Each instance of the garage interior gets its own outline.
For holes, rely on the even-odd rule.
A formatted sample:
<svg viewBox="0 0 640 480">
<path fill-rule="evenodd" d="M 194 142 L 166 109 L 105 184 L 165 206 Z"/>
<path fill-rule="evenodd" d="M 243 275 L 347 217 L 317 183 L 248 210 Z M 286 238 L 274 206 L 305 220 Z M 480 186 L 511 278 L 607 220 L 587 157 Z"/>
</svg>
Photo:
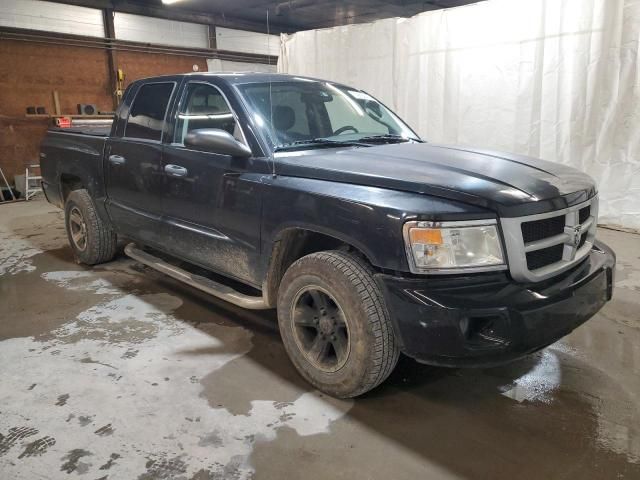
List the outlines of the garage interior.
<svg viewBox="0 0 640 480">
<path fill-rule="evenodd" d="M 640 113 L 640 2 L 636 0 L 437 0 L 429 1 L 329 0 L 316 1 L 202 0 L 4 0 L 0 5 L 0 404 L 0 478 L 183 479 L 272 479 L 285 477 L 315 479 L 456 479 L 497 478 L 640 479 Z M 537 157 L 583 170 L 597 181 L 600 200 L 597 236 L 617 253 L 613 300 L 590 320 L 559 341 L 510 365 L 479 369 L 452 369 L 423 365 L 403 356 L 387 381 L 362 397 L 340 401 L 316 390 L 301 378 L 284 351 L 275 310 L 247 311 L 204 294 L 120 254 L 114 261 L 93 267 L 77 264 L 67 239 L 63 211 L 48 203 L 39 189 L 39 151 L 47 128 L 65 123 L 110 122 L 125 89 L 133 81 L 150 76 L 203 72 L 279 72 L 337 81 L 367 91 L 397 112 L 425 140 L 438 144 L 471 145 Z"/>
</svg>

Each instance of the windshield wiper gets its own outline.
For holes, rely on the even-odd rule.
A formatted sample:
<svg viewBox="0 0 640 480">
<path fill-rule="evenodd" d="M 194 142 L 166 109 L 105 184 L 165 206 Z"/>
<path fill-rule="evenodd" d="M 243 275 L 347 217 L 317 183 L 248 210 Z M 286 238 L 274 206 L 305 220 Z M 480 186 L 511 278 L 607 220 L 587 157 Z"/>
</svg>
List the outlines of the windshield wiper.
<svg viewBox="0 0 640 480">
<path fill-rule="evenodd" d="M 306 146 L 313 147 L 322 147 L 349 146 L 371 147 L 371 145 L 366 143 L 362 143 L 359 141 L 346 141 L 332 140 L 325 138 L 313 138 L 315 139 L 299 140 L 281 145 L 275 147 L 275 151 L 289 150 Z"/>
<path fill-rule="evenodd" d="M 382 134 L 378 135 L 365 136 L 358 139 L 359 142 L 382 143 L 402 143 L 411 141 L 419 143 L 423 143 L 422 140 L 412 138 L 404 137 L 400 135 L 390 134 Z"/>
</svg>

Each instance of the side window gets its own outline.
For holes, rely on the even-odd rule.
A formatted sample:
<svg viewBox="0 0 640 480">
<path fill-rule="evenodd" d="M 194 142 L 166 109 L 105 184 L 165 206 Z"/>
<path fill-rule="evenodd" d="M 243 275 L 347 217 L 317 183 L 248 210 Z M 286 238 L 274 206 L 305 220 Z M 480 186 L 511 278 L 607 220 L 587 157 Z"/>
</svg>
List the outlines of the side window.
<svg viewBox="0 0 640 480">
<path fill-rule="evenodd" d="M 174 85 L 173 83 L 156 83 L 142 86 L 135 97 L 130 111 L 125 130 L 124 137 L 147 139 L 160 141 L 162 136 L 165 114 Z"/>
<path fill-rule="evenodd" d="M 242 134 L 233 114 L 222 93 L 216 88 L 210 85 L 198 83 L 192 83 L 187 85 L 184 98 L 178 113 L 174 141 L 180 144 L 184 143 L 185 136 L 191 131 L 197 129 L 218 129 L 225 130 L 240 142 L 244 142 Z"/>
</svg>

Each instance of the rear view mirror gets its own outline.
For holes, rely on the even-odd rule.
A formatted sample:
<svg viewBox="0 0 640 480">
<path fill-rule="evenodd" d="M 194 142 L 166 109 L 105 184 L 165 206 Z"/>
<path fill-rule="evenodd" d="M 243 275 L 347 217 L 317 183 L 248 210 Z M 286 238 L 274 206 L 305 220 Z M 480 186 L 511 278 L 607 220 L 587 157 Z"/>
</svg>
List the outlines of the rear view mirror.
<svg viewBox="0 0 640 480">
<path fill-rule="evenodd" d="M 306 103 L 316 103 L 314 104 L 331 102 L 333 100 L 333 96 L 327 92 L 322 91 L 320 92 L 306 92 L 301 94 L 301 100 Z"/>
<path fill-rule="evenodd" d="M 365 109 L 369 112 L 373 112 L 376 117 L 381 118 L 382 116 L 382 112 L 380 106 L 380 104 L 374 101 L 368 100 L 365 103 Z"/>
<path fill-rule="evenodd" d="M 246 145 L 238 141 L 230 134 L 226 130 L 208 128 L 206 129 L 196 129 L 189 132 L 184 139 L 184 145 L 192 149 L 244 158 L 249 158 L 252 154 L 251 149 Z"/>
</svg>

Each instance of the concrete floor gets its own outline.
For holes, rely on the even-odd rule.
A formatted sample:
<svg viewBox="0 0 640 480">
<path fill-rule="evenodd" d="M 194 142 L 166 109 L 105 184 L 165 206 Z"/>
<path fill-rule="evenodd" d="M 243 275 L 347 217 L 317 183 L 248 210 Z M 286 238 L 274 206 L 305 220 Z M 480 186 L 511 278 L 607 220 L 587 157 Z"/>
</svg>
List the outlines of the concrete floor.
<svg viewBox="0 0 640 480">
<path fill-rule="evenodd" d="M 616 250 L 619 260 L 615 298 L 600 314 L 560 342 L 535 355 L 505 367 L 482 370 L 454 370 L 431 368 L 403 359 L 391 378 L 379 389 L 355 401 L 336 401 L 310 389 L 291 367 L 278 336 L 274 312 L 250 313 L 207 297 L 123 258 L 91 270 L 74 263 L 65 237 L 61 212 L 41 201 L 0 205 L 0 478 L 179 479 L 384 478 L 392 479 L 511 478 L 640 479 L 640 236 L 601 229 L 599 236 Z"/>
</svg>

